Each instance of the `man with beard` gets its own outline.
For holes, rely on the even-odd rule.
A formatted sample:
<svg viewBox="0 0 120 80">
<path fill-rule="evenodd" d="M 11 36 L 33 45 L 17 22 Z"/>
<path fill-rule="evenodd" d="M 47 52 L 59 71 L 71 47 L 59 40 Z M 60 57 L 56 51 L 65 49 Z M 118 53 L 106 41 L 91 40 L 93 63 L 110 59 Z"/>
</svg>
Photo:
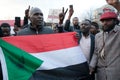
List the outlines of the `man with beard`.
<svg viewBox="0 0 120 80">
<path fill-rule="evenodd" d="M 120 53 L 120 27 L 116 24 L 117 22 L 117 14 L 113 12 L 106 12 L 102 14 L 100 18 L 101 24 L 102 22 L 102 27 L 103 31 L 97 34 L 95 38 L 95 49 L 90 65 L 91 66 L 90 68 L 90 72 L 91 74 L 93 70 L 94 71 L 95 67 L 97 67 L 97 77 L 96 75 L 97 79 L 98 80 L 120 80 Z"/>
<path fill-rule="evenodd" d="M 79 32 L 80 30 L 79 21 L 78 17 L 74 17 L 72 20 L 72 26 L 69 24 L 71 24 L 70 20 L 74 12 L 73 5 L 70 5 L 68 17 L 65 23 L 64 29 L 69 32 L 73 32 L 74 31 Z"/>
<path fill-rule="evenodd" d="M 42 11 L 38 8 L 34 7 L 36 8 L 32 8 L 29 12 L 29 19 L 31 23 L 28 25 L 26 26 L 29 26 L 21 30 L 16 34 L 18 35 L 31 35 L 44 34 L 48 34 L 53 33 L 53 30 L 50 28 L 44 26 L 44 20 Z"/>
<path fill-rule="evenodd" d="M 74 25 L 70 26 L 71 21 L 70 23 L 70 19 L 68 19 L 66 20 L 64 29 L 69 32 L 73 32 L 74 31 L 79 32 L 80 30 L 79 21 L 78 17 L 74 17 L 72 20 L 72 24 Z"/>
<path fill-rule="evenodd" d="M 89 64 L 93 55 L 95 40 L 94 42 L 95 38 L 94 35 L 90 34 L 91 22 L 90 20 L 86 19 L 82 21 L 80 25 L 80 30 L 82 31 L 79 31 L 80 36 L 78 42 L 79 40 L 78 44 L 79 42 L 80 47 L 86 58 L 88 62 L 88 64 Z M 94 78 L 94 72 L 92 75 L 91 73 L 90 80 L 94 80 L 95 76 Z"/>
<path fill-rule="evenodd" d="M 78 33 L 80 34 L 79 43 L 82 50 L 85 55 L 88 62 L 89 63 L 91 59 L 94 49 L 94 35 L 90 34 L 91 22 L 92 21 L 90 21 L 86 19 L 82 21 L 80 25 L 81 30 L 80 28 L 81 31 Z M 91 44 L 92 44 L 92 45 L 91 46 Z"/>
</svg>

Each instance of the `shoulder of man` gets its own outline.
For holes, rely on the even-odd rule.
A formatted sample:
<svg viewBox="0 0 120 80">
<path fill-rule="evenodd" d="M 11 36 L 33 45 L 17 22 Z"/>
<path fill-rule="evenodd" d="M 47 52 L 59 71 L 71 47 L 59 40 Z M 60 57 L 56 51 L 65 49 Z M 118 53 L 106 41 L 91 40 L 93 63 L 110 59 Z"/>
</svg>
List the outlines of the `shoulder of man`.
<svg viewBox="0 0 120 80">
<path fill-rule="evenodd" d="M 99 38 L 99 37 L 103 36 L 103 31 L 101 31 L 95 35 L 95 38 Z"/>
<path fill-rule="evenodd" d="M 26 35 L 24 34 L 28 33 L 29 29 L 29 27 L 25 27 L 27 28 L 22 29 L 16 33 L 18 34 L 16 35 Z"/>
<path fill-rule="evenodd" d="M 116 25 L 118 31 L 119 30 L 120 32 L 120 25 Z"/>
<path fill-rule="evenodd" d="M 119 34 L 120 37 L 120 25 L 116 25 L 115 30 L 115 32 Z"/>
<path fill-rule="evenodd" d="M 43 27 L 44 31 L 52 33 L 54 33 L 53 29 L 49 26 L 45 26 Z"/>
</svg>

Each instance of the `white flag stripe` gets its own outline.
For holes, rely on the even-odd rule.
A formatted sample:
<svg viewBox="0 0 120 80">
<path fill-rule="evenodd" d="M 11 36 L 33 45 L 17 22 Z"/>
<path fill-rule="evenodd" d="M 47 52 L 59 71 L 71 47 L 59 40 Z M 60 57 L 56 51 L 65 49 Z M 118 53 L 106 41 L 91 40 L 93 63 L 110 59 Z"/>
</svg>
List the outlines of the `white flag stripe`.
<svg viewBox="0 0 120 80">
<path fill-rule="evenodd" d="M 45 52 L 39 53 L 32 53 L 32 55 L 44 61 L 42 65 L 41 64 L 40 68 L 37 69 L 40 70 L 47 70 L 57 68 L 71 66 L 69 65 L 74 65 L 86 62 L 87 61 L 79 46 L 75 46 L 77 47 L 68 48 L 59 50 Z"/>
<path fill-rule="evenodd" d="M 1 47 L 0 48 L 0 60 L 2 69 L 3 79 L 4 80 L 8 80 L 8 73 L 7 75 L 8 71 L 7 73 L 7 68 L 4 55 Z"/>
</svg>

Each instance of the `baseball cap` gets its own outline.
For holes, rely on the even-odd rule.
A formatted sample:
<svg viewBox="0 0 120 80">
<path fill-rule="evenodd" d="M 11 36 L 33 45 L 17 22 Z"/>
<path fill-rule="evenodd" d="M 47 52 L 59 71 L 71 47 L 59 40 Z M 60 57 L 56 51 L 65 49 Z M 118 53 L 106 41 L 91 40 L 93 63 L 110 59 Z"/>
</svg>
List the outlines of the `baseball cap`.
<svg viewBox="0 0 120 80">
<path fill-rule="evenodd" d="M 106 19 L 113 19 L 111 18 L 116 19 L 117 19 L 117 14 L 114 12 L 107 12 L 103 13 L 100 17 L 100 21 Z"/>
</svg>

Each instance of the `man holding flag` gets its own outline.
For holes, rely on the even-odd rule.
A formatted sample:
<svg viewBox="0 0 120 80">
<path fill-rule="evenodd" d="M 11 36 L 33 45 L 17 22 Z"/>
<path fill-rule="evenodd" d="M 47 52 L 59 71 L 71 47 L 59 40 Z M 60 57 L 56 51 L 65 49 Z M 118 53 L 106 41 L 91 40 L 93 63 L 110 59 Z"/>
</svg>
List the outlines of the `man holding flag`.
<svg viewBox="0 0 120 80">
<path fill-rule="evenodd" d="M 72 33 L 63 33 L 59 34 L 43 35 L 22 36 L 15 36 L 3 38 L 0 41 L 0 57 L 2 66 L 3 76 L 3 80 L 45 80 L 90 80 L 88 79 L 89 75 L 89 70 L 88 66 L 87 61 L 79 46 L 77 42 L 77 40 L 74 36 L 75 34 L 74 32 Z"/>
<path fill-rule="evenodd" d="M 41 12 L 42 11 L 37 8 L 33 8 L 31 13 L 31 11 L 30 10 L 31 18 L 31 22 L 35 22 L 33 20 L 37 19 L 38 21 L 38 22 L 35 23 L 40 25 L 35 25 L 33 24 L 27 28 L 19 32 L 18 31 L 18 35 L 31 35 L 29 36 L 15 36 L 3 38 L 0 41 L 0 60 L 2 65 L 3 79 L 4 80 L 48 80 L 89 80 L 89 68 L 87 62 L 87 61 L 79 46 L 75 37 L 75 33 L 63 33 L 59 34 L 43 35 L 33 35 L 36 34 L 46 34 L 53 33 L 51 29 L 45 28 L 44 28 L 42 23 L 43 21 L 42 17 L 40 20 L 39 19 L 39 17 L 42 16 Z M 40 16 L 36 16 L 39 15 L 41 15 Z M 41 26 L 42 24 L 42 28 Z"/>
</svg>

